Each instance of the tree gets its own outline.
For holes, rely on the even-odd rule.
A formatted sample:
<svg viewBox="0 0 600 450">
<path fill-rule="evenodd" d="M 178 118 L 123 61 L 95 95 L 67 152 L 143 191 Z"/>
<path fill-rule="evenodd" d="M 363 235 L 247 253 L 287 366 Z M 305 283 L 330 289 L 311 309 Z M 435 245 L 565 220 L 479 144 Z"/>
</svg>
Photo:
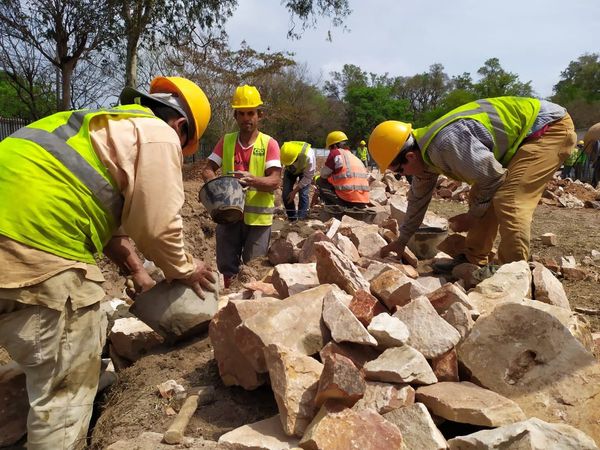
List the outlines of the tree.
<svg viewBox="0 0 600 450">
<path fill-rule="evenodd" d="M 40 54 L 60 71 L 61 90 L 58 109 L 66 110 L 71 107 L 71 86 L 72 76 L 78 62 L 91 54 L 112 43 L 114 36 L 111 31 L 115 16 L 113 6 L 114 1 L 108 0 L 0 0 L 0 23 L 4 29 L 3 38 L 10 38 L 25 44 Z"/>
<path fill-rule="evenodd" d="M 478 98 L 486 98 L 502 96 L 533 96 L 533 91 L 531 85 L 531 81 L 524 83 L 520 82 L 518 75 L 505 71 L 501 66 L 498 58 L 489 58 L 477 72 L 481 77 L 480 82 L 475 83 L 473 88 Z"/>
<path fill-rule="evenodd" d="M 336 71 L 330 72 L 331 79 L 325 82 L 324 87 L 326 94 L 335 99 L 340 100 L 344 99 L 349 89 L 355 87 L 364 87 L 368 85 L 369 76 L 360 67 L 350 64 L 345 64 L 342 68 L 341 72 Z"/>
<path fill-rule="evenodd" d="M 409 107 L 409 102 L 404 99 L 397 99 L 392 96 L 392 88 L 384 86 L 374 86 L 370 87 L 364 86 L 357 86 L 349 88 L 346 98 L 348 113 L 347 134 L 352 142 L 356 142 L 362 139 L 366 139 L 375 126 L 381 122 L 387 120 L 392 120 L 411 121 L 413 117 Z"/>
<path fill-rule="evenodd" d="M 159 46 L 181 46 L 192 41 L 194 32 L 198 30 L 205 32 L 222 26 L 238 4 L 237 0 L 119 0 L 121 6 L 119 15 L 123 22 L 123 31 L 126 37 L 126 85 L 137 87 L 137 65 L 138 50 L 141 44 L 152 51 Z M 350 13 L 347 0 L 286 0 L 283 4 L 290 14 L 291 22 L 288 36 L 298 38 L 301 34 L 295 29 L 299 24 L 302 30 L 314 24 L 318 16 L 331 17 L 334 26 L 340 25 L 344 17 Z"/>
<path fill-rule="evenodd" d="M 590 102 L 600 100 L 600 58 L 598 53 L 581 55 L 576 61 L 571 61 L 568 66 L 561 74 L 561 79 L 553 88 L 554 93 L 553 100 L 562 104 L 570 102 L 577 99 Z"/>
<path fill-rule="evenodd" d="M 595 123 L 600 122 L 600 63 L 599 54 L 595 53 L 593 54 L 585 54 L 581 56 L 575 61 L 571 61 L 568 66 L 561 74 L 561 80 L 553 87 L 554 93 L 551 100 L 566 107 L 578 128 L 587 128 Z"/>
</svg>

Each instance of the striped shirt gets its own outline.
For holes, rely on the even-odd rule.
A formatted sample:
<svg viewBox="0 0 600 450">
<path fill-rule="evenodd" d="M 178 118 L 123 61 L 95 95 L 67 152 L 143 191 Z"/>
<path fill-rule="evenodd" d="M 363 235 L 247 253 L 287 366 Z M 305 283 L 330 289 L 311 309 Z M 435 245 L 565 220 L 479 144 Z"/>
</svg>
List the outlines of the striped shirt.
<svg viewBox="0 0 600 450">
<path fill-rule="evenodd" d="M 486 212 L 496 191 L 503 183 L 506 170 L 493 155 L 493 138 L 483 124 L 476 120 L 462 119 L 448 124 L 437 134 L 428 146 L 427 153 L 433 165 L 452 178 L 463 180 L 472 186 L 469 201 L 469 214 L 479 218 Z M 414 176 L 407 197 L 409 202 L 405 219 L 400 228 L 400 242 L 405 245 L 422 223 L 437 183 L 438 174 L 432 170 L 421 176 Z M 559 105 L 542 100 L 539 113 L 527 136 L 538 131 L 548 124 L 565 116 L 567 110 Z"/>
</svg>

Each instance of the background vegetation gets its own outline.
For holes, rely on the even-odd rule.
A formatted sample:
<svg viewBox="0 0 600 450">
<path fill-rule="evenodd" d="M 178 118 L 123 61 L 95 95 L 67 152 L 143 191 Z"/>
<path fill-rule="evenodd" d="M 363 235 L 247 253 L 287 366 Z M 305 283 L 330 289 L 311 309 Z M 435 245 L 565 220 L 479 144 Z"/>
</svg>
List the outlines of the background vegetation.
<svg viewBox="0 0 600 450">
<path fill-rule="evenodd" d="M 366 139 L 373 127 L 383 120 L 394 119 L 412 122 L 416 126 L 424 125 L 457 106 L 479 98 L 507 95 L 536 96 L 530 81 L 520 80 L 518 74 L 506 72 L 497 57 L 488 57 L 476 73 L 447 74 L 441 64 L 433 63 L 427 72 L 410 75 L 368 73 L 356 65 L 347 64 L 319 79 L 311 77 L 309 68 L 298 64 L 291 53 L 257 51 L 244 43 L 237 49 L 230 48 L 223 26 L 238 5 L 238 0 L 0 0 L 0 117 L 17 117 L 34 120 L 59 110 L 75 108 L 107 106 L 114 103 L 123 85 L 146 87 L 153 76 L 158 74 L 179 75 L 195 80 L 207 93 L 213 109 L 213 117 L 203 143 L 211 147 L 221 135 L 234 127 L 229 101 L 235 87 L 244 83 L 257 85 L 267 105 L 263 129 L 281 142 L 288 140 L 305 140 L 321 148 L 327 133 L 335 128 L 345 130 L 353 143 Z M 600 66 L 599 53 L 580 55 L 562 72 L 550 99 L 568 108 L 578 128 L 587 128 L 600 120 Z M 332 26 L 342 26 L 349 13 L 349 0 L 288 0 L 281 3 L 290 15 L 289 38 L 297 38 L 320 17 L 329 18 Z"/>
</svg>

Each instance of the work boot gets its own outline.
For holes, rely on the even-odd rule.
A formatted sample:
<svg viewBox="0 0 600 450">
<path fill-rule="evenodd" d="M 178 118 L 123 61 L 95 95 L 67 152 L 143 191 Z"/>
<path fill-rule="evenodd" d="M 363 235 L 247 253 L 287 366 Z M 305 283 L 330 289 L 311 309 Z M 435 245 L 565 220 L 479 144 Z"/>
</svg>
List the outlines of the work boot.
<svg viewBox="0 0 600 450">
<path fill-rule="evenodd" d="M 488 264 L 472 272 L 472 278 L 478 282 L 478 283 L 492 276 L 497 272 L 500 267 L 499 265 Z"/>
<path fill-rule="evenodd" d="M 235 276 L 233 275 L 224 275 L 223 278 L 224 283 L 224 287 L 225 289 L 229 288 Z"/>
<path fill-rule="evenodd" d="M 457 266 L 464 263 L 469 263 L 469 262 L 464 254 L 459 254 L 450 261 L 434 262 L 431 266 L 434 271 L 439 273 L 442 272 L 450 272 Z"/>
</svg>

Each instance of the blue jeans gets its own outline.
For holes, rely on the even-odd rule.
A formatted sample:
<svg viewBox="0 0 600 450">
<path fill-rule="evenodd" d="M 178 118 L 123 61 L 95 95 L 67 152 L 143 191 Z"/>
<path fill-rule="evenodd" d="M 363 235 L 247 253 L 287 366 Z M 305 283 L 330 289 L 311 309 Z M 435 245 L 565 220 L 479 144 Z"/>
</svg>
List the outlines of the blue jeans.
<svg viewBox="0 0 600 450">
<path fill-rule="evenodd" d="M 300 189 L 298 193 L 299 201 L 297 210 L 293 200 L 289 203 L 288 197 L 298 179 L 303 177 L 303 173 L 296 175 L 285 169 L 283 179 L 282 198 L 286 211 L 289 220 L 306 219 L 308 214 L 309 204 L 309 192 L 310 184 Z"/>
</svg>

